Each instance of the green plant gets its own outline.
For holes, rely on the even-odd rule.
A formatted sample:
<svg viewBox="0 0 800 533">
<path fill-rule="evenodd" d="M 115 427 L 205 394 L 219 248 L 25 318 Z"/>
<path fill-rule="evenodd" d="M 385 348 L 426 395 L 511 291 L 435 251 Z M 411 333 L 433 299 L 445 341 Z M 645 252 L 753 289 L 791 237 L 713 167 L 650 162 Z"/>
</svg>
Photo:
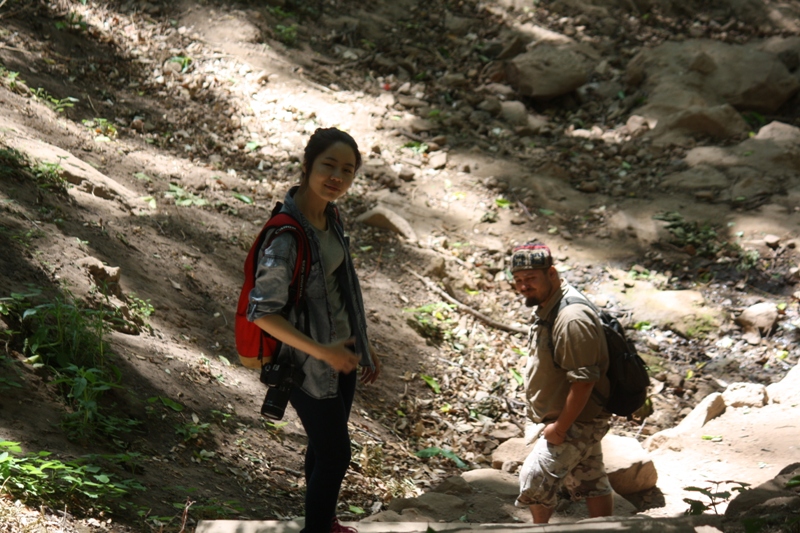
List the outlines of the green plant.
<svg viewBox="0 0 800 533">
<path fill-rule="evenodd" d="M 50 94 L 42 88 L 37 88 L 35 89 L 31 89 L 31 95 L 36 99 L 41 101 L 57 112 L 64 112 L 66 109 L 74 107 L 75 102 L 76 103 L 80 101 L 73 97 L 69 97 L 58 99 Z"/>
<path fill-rule="evenodd" d="M 84 119 L 82 122 L 85 126 L 94 132 L 98 136 L 94 139 L 97 141 L 108 141 L 117 137 L 119 133 L 113 123 L 103 118 L 95 118 L 93 119 Z"/>
<path fill-rule="evenodd" d="M 82 15 L 73 11 L 70 11 L 63 21 L 57 21 L 55 24 L 56 29 L 60 30 L 85 31 L 89 25 L 84 21 Z"/>
<path fill-rule="evenodd" d="M 55 374 L 54 384 L 58 385 L 72 411 L 63 418 L 62 425 L 71 437 L 84 438 L 98 433 L 114 439 L 138 426 L 138 421 L 118 417 L 101 409 L 100 400 L 104 393 L 119 386 L 120 371 L 108 362 L 108 348 L 104 337 L 109 325 L 107 321 L 114 317 L 103 309 L 95 310 L 87 308 L 78 302 L 59 295 L 42 304 L 34 303 L 41 298 L 41 291 L 34 288 L 25 293 L 12 293 L 10 297 L 0 298 L 3 312 L 15 326 L 14 337 L 21 337 L 22 351 L 28 357 L 27 361 L 35 367 L 46 367 Z"/>
<path fill-rule="evenodd" d="M 274 16 L 280 19 L 291 18 L 293 15 L 292 13 L 284 10 L 279 6 L 269 6 L 265 9 Z"/>
<path fill-rule="evenodd" d="M 46 162 L 32 163 L 25 155 L 14 149 L 6 148 L 0 149 L 0 177 L 7 178 L 28 179 L 32 179 L 36 182 L 38 186 L 44 189 L 54 189 L 60 191 L 65 191 L 67 183 L 62 176 L 62 169 L 59 163 L 50 163 Z"/>
<path fill-rule="evenodd" d="M 44 232 L 37 228 L 30 228 L 32 229 L 21 231 L 11 236 L 12 240 L 13 240 L 21 244 L 25 248 L 29 248 L 31 245 L 33 240 L 45 236 Z"/>
<path fill-rule="evenodd" d="M 427 144 L 423 142 L 413 141 L 409 141 L 402 146 L 405 148 L 409 148 L 414 154 L 420 155 L 427 152 L 429 148 Z"/>
<path fill-rule="evenodd" d="M 701 257 L 709 258 L 728 257 L 735 261 L 737 270 L 747 270 L 756 267 L 760 258 L 757 251 L 746 250 L 737 243 L 732 243 L 721 238 L 717 232 L 717 228 L 711 224 L 685 221 L 680 213 L 674 212 L 660 213 L 652 217 L 655 219 L 667 222 L 666 228 L 672 235 L 672 244 L 684 249 L 687 253 Z"/>
<path fill-rule="evenodd" d="M 684 502 L 689 503 L 689 508 L 683 513 L 689 515 L 700 515 L 709 510 L 713 510 L 715 514 L 718 514 L 716 507 L 720 504 L 728 501 L 733 492 L 744 492 L 750 484 L 742 482 L 729 480 L 727 481 L 707 481 L 712 485 L 704 488 L 691 486 L 689 487 L 683 487 L 685 491 L 697 492 L 706 497 L 707 501 L 696 500 L 688 498 L 684 498 Z M 720 490 L 720 485 L 728 485 L 732 487 L 728 490 Z"/>
<path fill-rule="evenodd" d="M 288 46 L 294 45 L 297 39 L 298 31 L 298 26 L 294 24 L 287 26 L 279 24 L 275 26 L 276 36 L 278 40 Z"/>
<path fill-rule="evenodd" d="M 227 500 L 223 501 L 216 498 L 211 498 L 203 502 L 197 502 L 187 498 L 187 502 L 173 502 L 172 507 L 190 515 L 197 520 L 211 520 L 222 519 L 241 514 L 245 510 L 241 503 L 236 500 Z M 191 489 L 192 493 L 197 489 Z M 165 519 L 165 521 L 169 521 L 173 519 Z"/>
<path fill-rule="evenodd" d="M 767 119 L 761 114 L 757 112 L 753 111 L 743 112 L 742 116 L 749 126 L 757 130 L 767 124 Z"/>
<path fill-rule="evenodd" d="M 736 270 L 745 271 L 753 269 L 757 266 L 761 258 L 758 250 L 746 250 L 740 247 L 738 249 L 738 261 L 736 265 Z"/>
<path fill-rule="evenodd" d="M 460 468 L 467 468 L 468 466 L 465 462 L 458 457 L 455 453 L 450 450 L 443 449 L 438 447 L 431 447 L 415 452 L 416 457 L 427 458 L 438 456 L 442 456 L 451 460 Z"/>
<path fill-rule="evenodd" d="M 67 187 L 67 183 L 62 174 L 63 170 L 59 163 L 41 162 L 31 167 L 32 173 L 38 184 L 41 188 L 56 190 L 62 192 L 66 191 Z"/>
<path fill-rule="evenodd" d="M 17 83 L 24 83 L 23 79 L 18 79 L 19 72 L 14 71 L 10 71 L 0 65 L 0 78 L 7 84 L 9 89 L 13 91 L 17 88 Z"/>
<path fill-rule="evenodd" d="M 186 443 L 192 440 L 200 440 L 202 436 L 209 432 L 210 428 L 210 423 L 201 423 L 196 415 L 192 415 L 192 421 L 176 426 L 176 432 L 182 439 Z"/>
<path fill-rule="evenodd" d="M 212 410 L 211 413 L 212 417 L 216 421 L 221 425 L 224 425 L 232 418 L 233 414 L 223 412 L 218 410 Z"/>
<path fill-rule="evenodd" d="M 11 361 L 8 357 L 0 355 L 0 392 L 7 390 L 13 387 L 21 389 L 22 385 L 11 377 L 12 372 L 5 367 L 11 367 Z M 4 314 L 2 304 L 0 304 L 0 314 Z M 18 370 L 14 369 L 14 372 L 18 374 Z"/>
<path fill-rule="evenodd" d="M 191 57 L 181 55 L 179 56 L 174 56 L 169 59 L 169 62 L 173 62 L 179 64 L 181 68 L 181 73 L 186 73 L 192 65 L 193 61 Z"/>
<path fill-rule="evenodd" d="M 440 342 L 444 340 L 449 340 L 453 339 L 452 324 L 456 321 L 448 315 L 456 306 L 442 302 L 438 302 L 416 308 L 408 309 L 404 309 L 404 312 L 409 312 L 413 314 L 413 319 L 409 318 L 407 321 L 410 326 L 423 336 L 435 342 Z"/>
<path fill-rule="evenodd" d="M 108 327 L 104 320 L 107 314 L 104 310 L 93 310 L 85 307 L 79 302 L 57 295 L 49 302 L 37 305 L 32 302 L 41 296 L 41 291 L 33 289 L 27 293 L 12 293 L 10 297 L 0 299 L 6 303 L 14 319 L 18 320 L 24 340 L 23 349 L 31 362 L 48 365 L 58 369 L 65 369 L 70 366 L 102 368 L 106 365 L 107 348 L 104 335 Z"/>
<path fill-rule="evenodd" d="M 185 207 L 193 205 L 198 206 L 204 206 L 208 204 L 208 201 L 185 190 L 177 185 L 171 183 L 169 186 L 169 191 L 165 192 L 163 197 L 174 199 L 176 205 Z"/>
<path fill-rule="evenodd" d="M 30 165 L 26 157 L 17 150 L 9 148 L 0 148 L 0 177 L 5 178 L 24 178 L 31 175 L 27 170 Z"/>
<path fill-rule="evenodd" d="M 87 368 L 71 365 L 58 372 L 54 384 L 63 386 L 65 396 L 73 408 L 73 412 L 69 413 L 62 419 L 62 426 L 71 437 L 86 438 L 98 432 L 111 437 L 118 437 L 123 433 L 127 433 L 134 427 L 138 425 L 137 421 L 104 415 L 100 409 L 99 400 L 105 392 L 115 388 L 120 388 L 118 375 L 112 381 L 103 370 L 96 368 Z"/>
<path fill-rule="evenodd" d="M 0 480 L 4 480 L 0 486 L 0 490 L 5 492 L 28 503 L 47 503 L 54 507 L 66 504 L 97 508 L 109 500 L 125 496 L 134 491 L 142 491 L 146 489 L 134 479 L 116 480 L 114 474 L 105 472 L 99 467 L 89 463 L 85 458 L 66 462 L 52 458 L 50 452 L 45 451 L 23 454 L 18 442 L 2 441 L 0 445 Z"/>
<path fill-rule="evenodd" d="M 144 300 L 137 297 L 134 292 L 128 296 L 128 307 L 133 318 L 135 320 L 141 321 L 145 325 L 149 325 L 149 317 L 152 316 L 155 311 L 154 307 L 151 303 L 150 299 Z"/>
</svg>

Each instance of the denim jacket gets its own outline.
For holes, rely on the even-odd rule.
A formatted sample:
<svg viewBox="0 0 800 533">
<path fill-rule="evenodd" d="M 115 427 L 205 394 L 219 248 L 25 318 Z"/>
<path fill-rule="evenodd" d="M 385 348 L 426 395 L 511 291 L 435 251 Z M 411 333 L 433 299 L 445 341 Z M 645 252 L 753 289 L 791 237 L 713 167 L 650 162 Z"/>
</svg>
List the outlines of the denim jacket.
<svg viewBox="0 0 800 533">
<path fill-rule="evenodd" d="M 282 313 L 289 299 L 289 287 L 297 255 L 296 239 L 287 232 L 280 235 L 260 253 L 255 285 L 250 294 L 250 301 L 247 313 L 248 320 L 253 321 L 263 316 Z M 334 329 L 332 315 L 320 252 L 320 244 L 313 227 L 296 206 L 293 197 L 298 187 L 294 186 L 287 194 L 281 211 L 294 217 L 304 229 L 310 243 L 312 263 L 304 297 L 307 303 L 308 321 L 297 316 L 297 310 L 292 307 L 286 317 L 289 322 L 318 342 L 325 344 L 339 340 Z M 333 228 L 345 251 L 343 265 L 336 271 L 341 293 L 350 319 L 351 334 L 355 339 L 354 352 L 360 357 L 360 365 L 372 367 L 361 290 L 349 250 L 349 237 L 345 235 L 340 225 L 334 222 L 335 218 L 333 205 L 329 204 L 326 210 L 329 226 Z M 294 363 L 300 366 L 306 374 L 301 389 L 313 398 L 322 399 L 336 397 L 338 390 L 338 373 L 328 364 L 283 343 L 279 356 L 289 355 Z M 304 331 L 307 323 L 309 331 Z"/>
</svg>

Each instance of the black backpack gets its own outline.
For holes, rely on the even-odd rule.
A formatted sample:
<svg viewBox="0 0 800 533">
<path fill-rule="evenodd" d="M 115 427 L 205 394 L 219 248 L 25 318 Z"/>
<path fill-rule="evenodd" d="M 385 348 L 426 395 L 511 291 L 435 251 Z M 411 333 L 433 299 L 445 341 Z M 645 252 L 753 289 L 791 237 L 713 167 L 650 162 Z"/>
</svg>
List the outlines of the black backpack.
<svg viewBox="0 0 800 533">
<path fill-rule="evenodd" d="M 638 353 L 633 343 L 627 339 L 624 329 L 617 319 L 596 307 L 586 297 L 563 297 L 554 312 L 545 320 L 538 319 L 540 324 L 550 329 L 550 352 L 555 353 L 552 336 L 552 327 L 557 315 L 564 307 L 574 304 L 582 304 L 588 306 L 599 318 L 603 327 L 609 354 L 609 366 L 607 374 L 610 384 L 610 392 L 608 398 L 603 397 L 596 389 L 592 392 L 611 414 L 629 417 L 645 403 L 650 382 L 647 366 Z"/>
</svg>

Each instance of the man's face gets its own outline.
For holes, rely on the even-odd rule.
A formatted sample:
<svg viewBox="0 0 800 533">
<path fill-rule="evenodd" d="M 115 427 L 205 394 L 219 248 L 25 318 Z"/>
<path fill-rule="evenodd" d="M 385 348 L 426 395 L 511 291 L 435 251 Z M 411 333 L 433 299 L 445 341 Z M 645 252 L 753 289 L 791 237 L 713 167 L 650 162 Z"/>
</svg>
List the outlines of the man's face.
<svg viewBox="0 0 800 533">
<path fill-rule="evenodd" d="M 549 269 L 531 269 L 529 270 L 521 270 L 513 273 L 514 284 L 517 292 L 525 296 L 528 305 L 539 305 L 548 300 L 554 291 L 554 285 L 549 274 Z"/>
</svg>

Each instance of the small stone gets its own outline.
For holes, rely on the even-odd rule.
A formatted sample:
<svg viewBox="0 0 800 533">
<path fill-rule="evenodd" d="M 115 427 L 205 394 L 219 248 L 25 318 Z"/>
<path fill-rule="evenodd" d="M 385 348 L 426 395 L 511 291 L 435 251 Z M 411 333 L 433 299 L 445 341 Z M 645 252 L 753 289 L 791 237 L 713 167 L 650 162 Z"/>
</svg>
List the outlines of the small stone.
<svg viewBox="0 0 800 533">
<path fill-rule="evenodd" d="M 775 235 L 769 234 L 764 237 L 764 243 L 770 248 L 774 250 L 780 246 L 781 238 Z"/>
</svg>

